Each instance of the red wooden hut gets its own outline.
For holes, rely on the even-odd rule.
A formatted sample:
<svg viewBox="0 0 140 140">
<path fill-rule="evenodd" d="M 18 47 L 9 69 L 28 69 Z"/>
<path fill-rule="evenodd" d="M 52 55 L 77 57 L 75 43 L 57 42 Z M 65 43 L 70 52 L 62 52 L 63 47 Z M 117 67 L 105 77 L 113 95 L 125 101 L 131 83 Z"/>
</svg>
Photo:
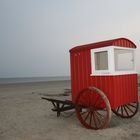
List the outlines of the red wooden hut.
<svg viewBox="0 0 140 140">
<path fill-rule="evenodd" d="M 131 41 L 127 39 L 123 38 L 119 38 L 117 39 L 109 40 L 90 44 L 78 46 L 71 49 L 70 52 L 71 77 L 72 96 L 72 100 L 63 100 L 53 99 L 42 97 L 42 99 L 45 99 L 53 103 L 54 108 L 52 110 L 57 112 L 57 116 L 60 116 L 60 113 L 70 110 L 75 108 L 77 116 L 80 122 L 87 128 L 96 130 L 105 128 L 109 123 L 111 119 L 111 114 L 112 114 L 111 110 L 118 116 L 124 118 L 128 118 L 132 117 L 137 113 L 138 109 L 138 93 L 137 74 L 135 68 L 135 53 L 136 45 Z"/>
<path fill-rule="evenodd" d="M 125 110 L 126 109 L 128 104 L 133 102 L 137 104 L 138 104 L 137 75 L 137 74 L 135 70 L 135 53 L 136 45 L 131 41 L 125 38 L 119 38 L 117 39 L 109 40 L 90 44 L 78 46 L 71 49 L 70 52 L 71 75 L 72 97 L 72 102 L 75 103 L 78 95 L 80 91 L 88 87 L 94 86 L 103 91 L 106 95 L 110 103 L 111 107 L 112 110 L 116 110 L 120 107 L 122 107 L 121 109 Z"/>
</svg>

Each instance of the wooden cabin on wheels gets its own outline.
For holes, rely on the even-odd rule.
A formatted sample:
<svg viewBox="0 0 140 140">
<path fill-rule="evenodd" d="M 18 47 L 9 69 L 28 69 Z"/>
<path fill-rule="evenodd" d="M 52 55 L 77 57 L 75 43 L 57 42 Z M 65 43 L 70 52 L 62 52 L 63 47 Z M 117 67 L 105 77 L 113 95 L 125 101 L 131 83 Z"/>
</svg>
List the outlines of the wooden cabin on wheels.
<svg viewBox="0 0 140 140">
<path fill-rule="evenodd" d="M 52 110 L 57 112 L 57 116 L 60 116 L 60 113 L 73 109 L 77 110 L 76 111 L 77 117 L 83 126 L 89 129 L 96 129 L 94 130 L 105 128 L 110 122 L 112 110 L 117 116 L 124 118 L 131 118 L 137 113 L 138 109 L 138 93 L 137 74 L 135 68 L 135 55 L 136 45 L 131 41 L 125 38 L 119 38 L 117 39 L 109 40 L 90 44 L 78 46 L 70 49 L 70 56 L 71 78 L 72 100 L 61 100 L 43 97 L 41 98 L 52 102 L 54 107 Z"/>
<path fill-rule="evenodd" d="M 98 129 L 106 126 L 110 120 L 111 116 L 111 110 L 117 115 L 124 118 L 129 118 L 135 115 L 138 109 L 138 93 L 137 74 L 135 68 L 135 55 L 136 45 L 131 41 L 125 38 L 119 38 L 117 39 L 109 40 L 90 44 L 78 46 L 71 49 L 70 52 L 71 75 L 72 97 L 72 102 L 75 104 L 82 104 L 85 106 L 89 106 L 89 110 L 85 113 L 82 111 L 77 109 L 77 114 L 79 119 L 84 126 L 88 128 L 93 128 Z M 101 124 L 97 121 L 100 121 L 100 117 L 107 115 L 105 123 L 101 126 L 95 123 Z M 93 120 L 94 124 L 89 122 Z"/>
</svg>

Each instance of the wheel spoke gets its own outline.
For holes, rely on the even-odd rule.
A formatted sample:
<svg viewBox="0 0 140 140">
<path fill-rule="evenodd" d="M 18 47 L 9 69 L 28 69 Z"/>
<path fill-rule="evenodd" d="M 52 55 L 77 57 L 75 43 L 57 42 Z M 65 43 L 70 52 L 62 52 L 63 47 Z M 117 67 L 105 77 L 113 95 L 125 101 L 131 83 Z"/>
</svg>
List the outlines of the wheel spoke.
<svg viewBox="0 0 140 140">
<path fill-rule="evenodd" d="M 127 110 L 124 105 L 124 109 L 127 115 L 128 117 L 129 115 Z"/>
<path fill-rule="evenodd" d="M 120 108 L 119 106 L 116 111 L 118 112 Z"/>
<path fill-rule="evenodd" d="M 95 117 L 94 112 L 92 116 L 93 116 L 94 123 L 96 128 L 97 128 L 96 118 Z"/>
<path fill-rule="evenodd" d="M 130 106 L 135 108 L 137 107 L 131 104 L 127 104 Z"/>
<path fill-rule="evenodd" d="M 123 106 L 121 106 L 121 113 L 123 116 Z"/>
<path fill-rule="evenodd" d="M 102 118 L 104 118 L 104 116 L 97 111 L 96 110 L 96 115 L 97 113 L 99 117 L 100 116 Z"/>
<path fill-rule="evenodd" d="M 85 121 L 86 121 L 90 113 L 89 111 L 84 120 Z"/>
<path fill-rule="evenodd" d="M 97 112 L 95 112 L 96 117 L 100 126 L 101 122 L 101 121 L 103 117 L 101 118 L 98 114 L 97 116 Z"/>
<path fill-rule="evenodd" d="M 90 124 L 89 124 L 91 127 L 92 119 L 92 115 L 93 113 L 91 111 L 90 116 Z"/>
<path fill-rule="evenodd" d="M 133 114 L 135 112 L 131 109 L 126 105 L 125 105 Z"/>
</svg>

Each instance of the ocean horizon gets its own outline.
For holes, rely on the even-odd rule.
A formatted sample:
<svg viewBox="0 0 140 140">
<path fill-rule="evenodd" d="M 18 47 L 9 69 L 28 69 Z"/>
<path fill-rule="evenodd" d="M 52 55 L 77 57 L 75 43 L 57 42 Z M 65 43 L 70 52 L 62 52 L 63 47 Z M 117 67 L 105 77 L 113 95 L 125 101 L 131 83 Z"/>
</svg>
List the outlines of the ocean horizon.
<svg viewBox="0 0 140 140">
<path fill-rule="evenodd" d="M 0 84 L 8 84 L 21 83 L 25 83 L 40 82 L 55 81 L 57 81 L 70 80 L 70 76 L 55 76 L 53 77 L 25 77 L 11 78 L 0 78 Z"/>
<path fill-rule="evenodd" d="M 59 81 L 70 80 L 70 76 L 53 76 L 51 77 L 24 77 L 10 78 L 0 78 L 0 85 L 7 84 L 21 83 L 25 83 L 40 82 L 55 81 Z M 140 87 L 140 75 L 138 75 L 138 81 Z"/>
</svg>

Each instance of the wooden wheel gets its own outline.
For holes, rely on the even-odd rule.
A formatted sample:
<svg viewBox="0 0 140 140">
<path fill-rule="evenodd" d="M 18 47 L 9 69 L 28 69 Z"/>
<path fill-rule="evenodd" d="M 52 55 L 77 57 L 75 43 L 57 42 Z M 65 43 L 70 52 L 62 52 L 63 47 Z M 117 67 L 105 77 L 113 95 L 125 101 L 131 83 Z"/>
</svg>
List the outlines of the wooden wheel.
<svg viewBox="0 0 140 140">
<path fill-rule="evenodd" d="M 111 118 L 111 109 L 110 104 L 106 96 L 102 91 L 95 87 L 90 87 L 81 91 L 78 95 L 76 101 L 75 107 L 77 116 L 79 120 L 85 127 L 89 129 L 93 129 L 98 130 L 96 129 L 101 129 L 105 128 L 108 124 Z"/>
<path fill-rule="evenodd" d="M 124 118 L 131 118 L 132 117 L 137 113 L 138 109 L 138 102 L 134 102 L 132 103 L 126 104 L 118 107 L 114 110 L 112 110 L 116 115 L 121 117 Z"/>
</svg>

